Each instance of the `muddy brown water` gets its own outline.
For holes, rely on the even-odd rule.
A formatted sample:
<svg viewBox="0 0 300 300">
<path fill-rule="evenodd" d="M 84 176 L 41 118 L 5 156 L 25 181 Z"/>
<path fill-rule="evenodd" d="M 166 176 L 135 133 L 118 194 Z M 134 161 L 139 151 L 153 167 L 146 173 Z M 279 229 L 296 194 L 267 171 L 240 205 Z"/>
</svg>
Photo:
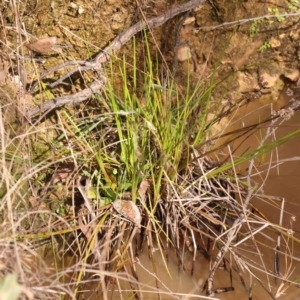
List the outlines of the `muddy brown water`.
<svg viewBox="0 0 300 300">
<path fill-rule="evenodd" d="M 264 165 L 257 170 L 253 170 L 252 174 L 258 173 L 256 171 L 266 170 L 270 161 L 287 161 L 276 168 L 274 168 L 267 172 L 262 173 L 262 175 L 253 176 L 253 180 L 260 186 L 264 183 L 262 188 L 265 195 L 281 198 L 285 201 L 282 225 L 293 230 L 293 236 L 298 239 L 300 238 L 300 221 L 299 223 L 300 212 L 300 135 L 277 149 L 266 155 Z M 276 102 L 269 103 L 266 97 L 250 104 L 239 112 L 240 115 L 232 128 L 233 129 L 253 124 L 259 119 L 269 116 L 271 110 L 275 110 L 287 103 L 291 99 L 286 94 L 287 87 L 285 88 Z M 280 275 L 287 273 L 291 266 L 289 280 L 295 280 L 300 273 L 300 260 L 296 258 L 300 256 L 300 245 L 295 242 L 293 250 L 284 246 L 285 242 L 281 239 L 282 246 L 280 250 L 295 256 L 295 260 L 287 259 L 282 255 L 280 257 Z M 279 224 L 281 202 L 277 200 L 273 202 L 263 200 L 258 198 L 253 198 L 252 203 L 259 211 L 263 212 L 267 219 L 272 223 Z M 272 240 L 264 236 L 259 236 L 256 238 L 270 248 L 263 251 L 263 259 L 267 270 L 273 275 L 274 269 L 274 250 L 276 246 L 275 240 L 278 236 L 270 234 L 270 232 L 262 231 L 274 240 Z M 300 128 L 300 112 L 296 112 L 292 118 L 284 122 L 274 133 L 273 139 L 278 139 Z M 249 152 L 257 149 L 259 142 L 262 137 L 261 132 L 258 132 L 243 142 L 241 147 L 236 154 L 243 153 L 247 148 Z M 241 284 L 234 283 L 235 291 L 228 294 L 216 295 L 220 299 L 247 299 L 247 293 Z M 300 299 L 300 289 L 294 286 L 288 289 L 279 299 L 296 300 Z M 253 299 L 269 299 L 269 297 L 262 287 L 256 282 L 253 289 Z M 280 284 L 280 282 L 275 283 L 271 275 L 269 278 L 271 286 L 276 289 Z M 225 275 L 218 271 L 216 278 L 220 280 Z M 257 255 L 253 255 L 253 262 L 260 263 Z M 300 92 L 295 87 L 295 94 Z M 261 277 L 267 282 L 267 277 Z"/>
</svg>

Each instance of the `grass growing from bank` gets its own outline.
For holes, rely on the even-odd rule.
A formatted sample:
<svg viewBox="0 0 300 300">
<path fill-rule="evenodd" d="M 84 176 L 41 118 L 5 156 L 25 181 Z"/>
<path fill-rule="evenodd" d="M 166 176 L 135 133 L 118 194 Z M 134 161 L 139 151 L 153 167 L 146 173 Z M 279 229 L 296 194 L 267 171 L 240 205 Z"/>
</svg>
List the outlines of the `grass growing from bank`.
<svg viewBox="0 0 300 300">
<path fill-rule="evenodd" d="M 257 190 L 251 179 L 251 168 L 260 163 L 264 155 L 299 134 L 298 130 L 280 139 L 268 142 L 269 132 L 263 133 L 260 146 L 254 151 L 234 158 L 234 149 L 228 148 L 228 159 L 218 159 L 220 147 L 214 146 L 211 132 L 212 126 L 222 119 L 220 101 L 212 104 L 211 95 L 215 86 L 214 75 L 209 80 L 193 86 L 188 77 L 184 89 L 165 73 L 162 77 L 158 63 L 152 59 L 147 41 L 145 48 L 146 55 L 142 82 L 137 79 L 139 70 L 134 57 L 134 65 L 130 69 L 125 59 L 111 61 L 105 71 L 109 80 L 102 94 L 95 94 L 88 105 L 77 108 L 62 108 L 38 124 L 27 124 L 25 130 L 14 132 L 1 116 L 1 234 L 0 239 L 1 251 L 2 277 L 19 290 L 3 299 L 17 299 L 19 293 L 23 299 L 82 299 L 83 294 L 105 299 L 141 298 L 146 289 L 159 294 L 162 287 L 157 271 L 157 262 L 153 254 L 157 249 L 168 273 L 168 253 L 174 249 L 180 268 L 186 269 L 183 253 L 190 252 L 192 262 L 190 277 L 197 266 L 196 258 L 199 253 L 211 262 L 206 283 L 199 298 L 204 298 L 206 293 L 212 297 L 219 291 L 234 291 L 232 276 L 238 278 L 249 292 L 255 280 L 265 288 L 271 299 L 280 294 L 298 278 L 289 277 L 290 271 L 280 275 L 277 267 L 272 274 L 265 265 L 263 254 L 265 248 L 276 247 L 276 257 L 283 255 L 288 261 L 293 259 L 293 244 L 298 242 L 289 228 L 269 222 L 263 213 L 250 204 L 254 196 L 273 201 Z M 147 251 L 152 264 L 156 287 L 150 286 L 139 279 L 137 256 L 143 251 Z M 227 269 L 230 285 L 219 287 L 213 285 L 215 274 L 220 267 Z M 248 134 L 268 123 L 272 129 L 279 114 L 251 127 L 244 129 L 242 134 Z M 248 162 L 247 179 L 242 179 L 238 166 Z M 279 288 L 271 287 L 270 282 L 274 276 L 285 280 Z M 253 260 L 245 250 L 250 244 L 252 251 L 258 253 L 257 260 Z M 274 245 L 270 246 L 259 238 L 259 234 L 269 237 Z M 281 236 L 284 242 L 277 242 L 277 236 Z M 18 279 L 8 276 L 16 272 Z M 167 291 L 169 296 L 176 297 L 172 291 Z M 8 289 L 2 285 L 0 293 Z M 214 116 L 209 122 L 208 113 Z"/>
</svg>

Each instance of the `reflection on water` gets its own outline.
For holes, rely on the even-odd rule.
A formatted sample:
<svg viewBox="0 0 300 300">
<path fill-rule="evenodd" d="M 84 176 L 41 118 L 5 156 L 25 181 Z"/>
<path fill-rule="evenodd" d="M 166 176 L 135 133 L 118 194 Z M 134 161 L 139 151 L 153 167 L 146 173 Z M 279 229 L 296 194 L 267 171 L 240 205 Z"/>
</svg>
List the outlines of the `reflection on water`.
<svg viewBox="0 0 300 300">
<path fill-rule="evenodd" d="M 300 135 L 293 140 L 281 146 L 267 155 L 264 163 L 258 170 L 253 170 L 252 175 L 264 170 L 265 172 L 251 178 L 260 185 L 264 182 L 263 189 L 264 194 L 284 198 L 285 202 L 282 224 L 284 227 L 291 228 L 294 232 L 294 237 L 300 240 L 300 224 L 299 220 L 300 214 L 300 173 Z M 289 98 L 286 94 L 286 89 L 285 89 L 279 102 L 272 104 L 266 104 L 263 100 L 251 103 L 242 113 L 243 119 L 237 117 L 232 129 L 250 125 L 270 115 L 271 110 L 275 110 L 284 105 Z M 280 255 L 280 276 L 289 273 L 288 280 L 295 280 L 300 273 L 300 261 L 297 259 L 291 260 L 291 256 L 300 257 L 300 245 L 295 242 L 292 250 L 290 242 L 289 247 L 285 247 L 287 239 L 281 238 L 281 251 L 288 253 L 288 258 L 284 255 Z M 264 243 L 270 250 L 264 249 L 263 256 L 263 260 L 265 264 L 265 268 L 272 274 L 274 273 L 274 250 L 276 246 L 277 236 L 269 231 L 263 230 L 261 235 L 256 235 L 256 239 L 260 242 Z M 253 200 L 252 203 L 272 223 L 279 224 L 281 201 L 266 201 L 258 198 Z M 291 119 L 284 122 L 274 133 L 272 139 L 278 139 L 300 128 L 300 112 L 295 112 L 295 114 Z M 235 155 L 237 156 L 247 150 L 250 152 L 256 150 L 265 132 L 259 131 L 252 136 L 244 141 L 241 147 Z M 241 285 L 235 284 L 236 291 L 227 295 L 217 295 L 221 299 L 247 299 L 247 294 L 242 295 L 241 290 L 243 289 Z M 280 299 L 300 299 L 300 289 L 293 286 L 287 290 L 285 296 L 280 297 Z M 268 295 L 257 282 L 254 287 L 253 299 L 267 299 Z M 278 288 L 281 282 L 275 282 L 272 276 L 268 276 L 269 283 L 274 289 Z M 270 161 L 275 162 L 286 161 L 287 161 L 276 168 L 269 169 Z M 260 262 L 257 253 L 252 255 L 253 264 Z M 246 249 L 255 251 L 255 248 Z M 297 221 L 292 221 L 294 216 Z M 241 142 L 237 141 L 234 146 Z M 249 259 L 251 255 L 246 255 Z"/>
<path fill-rule="evenodd" d="M 276 161 L 291 159 L 278 167 L 271 169 L 267 176 L 264 188 L 264 192 L 266 195 L 277 196 L 284 198 L 285 202 L 284 208 L 285 212 L 283 217 L 282 223 L 284 227 L 291 228 L 294 232 L 293 236 L 300 240 L 300 224 L 299 220 L 300 216 L 300 163 L 300 135 L 293 140 L 286 144 L 285 144 L 278 148 L 278 152 L 274 152 L 267 158 Z M 292 131 L 300 128 L 300 112 L 296 112 L 294 116 L 283 124 L 276 132 L 276 139 L 286 135 Z M 278 207 L 280 207 L 281 203 L 276 203 L 273 205 L 263 203 L 257 199 L 253 203 L 263 211 L 267 211 L 267 216 L 270 221 L 278 224 L 280 213 Z M 300 260 L 293 260 L 290 280 L 295 279 L 300 273 Z M 289 294 L 281 299 L 300 299 L 300 289 L 293 287 L 286 293 Z M 300 245 L 294 242 L 294 249 L 282 247 L 282 251 L 286 251 L 292 255 L 299 258 L 300 256 Z M 283 274 L 287 272 L 284 255 L 281 255 L 281 273 Z M 272 266 L 274 254 L 268 258 L 268 265 Z M 286 243 L 282 238 L 282 244 Z"/>
</svg>

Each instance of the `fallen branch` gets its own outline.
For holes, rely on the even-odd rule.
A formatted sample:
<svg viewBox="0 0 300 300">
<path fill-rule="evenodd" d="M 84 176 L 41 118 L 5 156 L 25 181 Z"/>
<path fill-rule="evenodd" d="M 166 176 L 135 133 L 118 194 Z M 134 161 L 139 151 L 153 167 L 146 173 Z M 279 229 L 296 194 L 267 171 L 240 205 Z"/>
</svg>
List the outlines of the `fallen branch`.
<svg viewBox="0 0 300 300">
<path fill-rule="evenodd" d="M 99 91 L 106 83 L 106 77 L 101 75 L 101 79 L 96 80 L 87 88 L 77 93 L 67 96 L 59 97 L 49 100 L 42 104 L 42 106 L 37 106 L 27 111 L 26 116 L 29 118 L 33 117 L 39 114 L 39 113 L 48 111 L 49 112 L 53 109 L 67 104 L 71 104 L 76 105 L 85 100 L 86 100 L 92 96 L 92 94 L 99 92 Z"/>
<path fill-rule="evenodd" d="M 204 3 L 206 0 L 192 0 L 188 2 L 170 9 L 160 16 L 144 21 L 140 21 L 120 34 L 100 53 L 93 59 L 89 61 L 79 61 L 78 63 L 80 66 L 72 70 L 54 83 L 49 86 L 52 87 L 56 86 L 67 78 L 72 74 L 80 70 L 94 70 L 101 72 L 103 63 L 108 61 L 111 55 L 115 54 L 127 42 L 135 35 L 143 30 L 143 28 L 152 29 L 160 26 L 170 19 L 181 13 L 191 10 Z M 67 96 L 59 97 L 53 99 L 45 102 L 41 106 L 37 106 L 27 111 L 26 117 L 30 119 L 40 113 L 51 110 L 66 104 L 77 104 L 89 98 L 93 93 L 97 93 L 105 84 L 106 80 L 102 74 L 100 80 L 94 81 L 90 86 L 78 93 Z M 66 63 L 55 67 L 48 71 L 47 75 L 54 71 L 66 66 Z M 42 76 L 40 79 L 44 78 L 46 76 Z M 70 66 L 74 63 L 70 62 Z"/>
</svg>

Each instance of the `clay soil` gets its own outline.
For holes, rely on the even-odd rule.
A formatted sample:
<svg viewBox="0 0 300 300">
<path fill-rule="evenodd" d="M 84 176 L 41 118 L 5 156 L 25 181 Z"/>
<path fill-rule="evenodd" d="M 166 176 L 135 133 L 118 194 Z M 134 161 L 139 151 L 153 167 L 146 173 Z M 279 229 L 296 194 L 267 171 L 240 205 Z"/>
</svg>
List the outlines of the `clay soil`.
<svg viewBox="0 0 300 300">
<path fill-rule="evenodd" d="M 256 23 L 252 18 L 269 15 L 277 9 L 277 13 L 291 13 L 291 2 L 283 0 L 264 2 L 250 1 L 207 1 L 201 6 L 190 13 L 183 26 L 179 26 L 183 15 L 170 20 L 161 27 L 151 31 L 149 38 L 153 55 L 157 55 L 162 67 L 173 71 L 176 64 L 175 76 L 178 84 L 185 85 L 188 71 L 194 84 L 209 77 L 217 65 L 217 79 L 221 80 L 231 75 L 231 82 L 219 82 L 216 96 L 224 95 L 224 100 L 237 101 L 246 94 L 261 93 L 265 94 L 272 93 L 275 101 L 278 96 L 277 89 L 282 89 L 283 81 L 297 81 L 299 76 L 298 68 L 299 62 L 299 28 L 298 17 L 287 17 L 282 20 L 278 18 L 265 18 Z M 26 84 L 29 85 L 36 80 L 37 73 L 42 74 L 54 66 L 67 61 L 76 60 L 89 60 L 102 49 L 120 33 L 141 19 L 154 17 L 159 15 L 168 9 L 182 3 L 178 1 L 143 1 L 137 6 L 137 1 L 52 1 L 22 1 L 17 8 L 18 18 L 28 35 L 22 35 L 22 42 L 18 51 L 26 56 L 29 50 L 23 44 L 36 41 L 29 34 L 39 39 L 56 36 L 59 45 L 71 47 L 58 50 L 62 53 L 52 53 L 44 59 L 45 63 L 37 65 L 34 71 L 30 66 L 26 66 Z M 20 42 L 14 28 L 17 20 L 15 11 L 7 2 L 3 2 L 1 13 L 2 19 L 1 39 L 2 43 L 2 67 L 4 71 L 8 60 L 7 56 Z M 125 55 L 129 68 L 132 61 L 132 43 L 130 40 L 118 54 L 119 58 Z M 138 65 L 142 68 L 144 58 L 142 34 L 137 34 L 137 54 L 139 61 Z M 74 92 L 83 83 L 79 80 L 74 82 L 72 89 L 59 86 L 53 93 L 60 94 Z M 60 70 L 44 81 L 47 83 L 63 74 L 66 70 Z M 2 102 L 5 103 L 6 96 L 2 95 Z M 2 80 L 7 78 L 3 71 Z M 230 22 L 240 21 L 230 26 Z M 243 19 L 249 22 L 242 23 Z"/>
</svg>

